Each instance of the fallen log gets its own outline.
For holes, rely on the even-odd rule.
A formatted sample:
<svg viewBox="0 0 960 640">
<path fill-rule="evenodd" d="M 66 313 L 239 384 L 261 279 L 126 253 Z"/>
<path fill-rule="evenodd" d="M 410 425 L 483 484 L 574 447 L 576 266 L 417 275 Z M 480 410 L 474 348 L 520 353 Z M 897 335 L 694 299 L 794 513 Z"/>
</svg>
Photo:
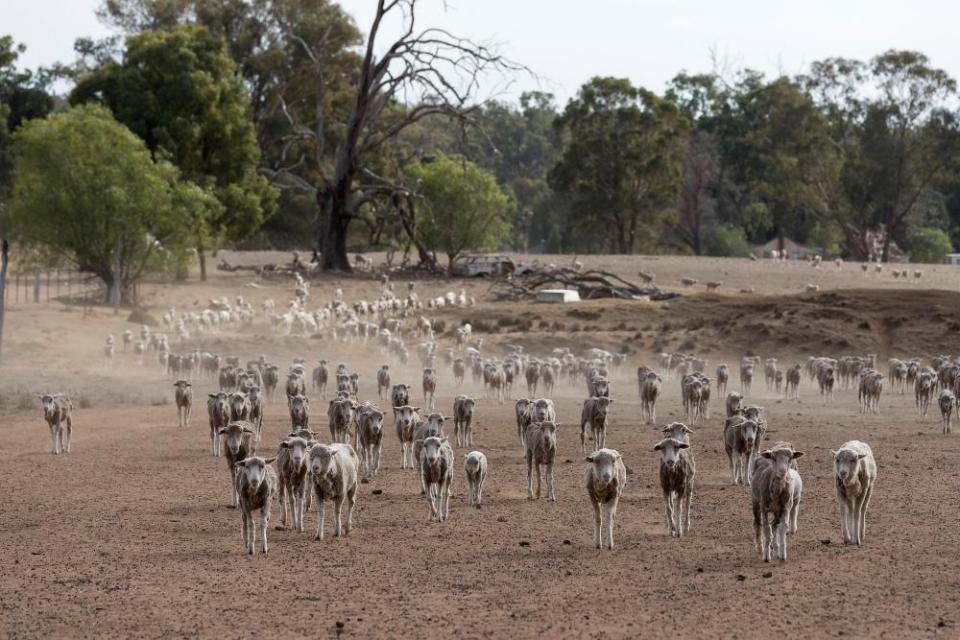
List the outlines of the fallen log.
<svg viewBox="0 0 960 640">
<path fill-rule="evenodd" d="M 514 301 L 535 299 L 537 292 L 545 288 L 564 288 L 576 290 L 583 300 L 609 298 L 615 298 L 631 300 L 664 300 L 676 298 L 680 294 L 663 292 L 654 285 L 639 286 L 607 271 L 595 270 L 581 272 L 568 268 L 555 268 L 527 273 L 496 281 L 491 287 L 490 292 L 494 299 Z"/>
</svg>

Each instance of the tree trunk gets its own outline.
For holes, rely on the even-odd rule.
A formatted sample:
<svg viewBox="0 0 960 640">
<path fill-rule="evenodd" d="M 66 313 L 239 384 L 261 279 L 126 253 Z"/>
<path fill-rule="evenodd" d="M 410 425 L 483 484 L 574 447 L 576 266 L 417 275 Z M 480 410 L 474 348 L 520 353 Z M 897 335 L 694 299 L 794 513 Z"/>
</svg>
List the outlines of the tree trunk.
<svg viewBox="0 0 960 640">
<path fill-rule="evenodd" d="M 201 281 L 205 282 L 207 278 L 206 260 L 205 251 L 202 243 L 198 242 L 197 250 L 199 262 L 200 270 L 200 275 Z"/>
<path fill-rule="evenodd" d="M 447 253 L 448 261 L 448 266 L 447 273 L 449 277 L 454 277 L 454 261 L 458 254 L 454 253 Z"/>
<path fill-rule="evenodd" d="M 7 274 L 9 246 L 8 242 L 5 238 L 2 242 L 2 256 L 0 256 L 0 356 L 2 356 L 3 330 L 5 311 L 5 300 L 6 278 Z"/>
<path fill-rule="evenodd" d="M 345 194 L 331 193 L 322 195 L 318 193 L 318 201 L 325 214 L 320 238 L 318 243 L 322 250 L 322 268 L 327 271 L 334 270 L 348 272 L 352 271 L 347 252 L 346 242 L 350 218 Z"/>
</svg>

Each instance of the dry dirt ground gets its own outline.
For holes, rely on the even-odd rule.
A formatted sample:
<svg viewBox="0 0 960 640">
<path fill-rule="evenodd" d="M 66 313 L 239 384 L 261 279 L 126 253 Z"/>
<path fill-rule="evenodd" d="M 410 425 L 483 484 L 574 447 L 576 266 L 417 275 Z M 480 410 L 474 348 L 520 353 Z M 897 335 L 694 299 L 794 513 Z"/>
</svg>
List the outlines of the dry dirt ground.
<svg viewBox="0 0 960 640">
<path fill-rule="evenodd" d="M 788 439 L 807 454 L 799 463 L 805 486 L 798 533 L 789 540 L 789 561 L 764 565 L 754 551 L 748 489 L 730 486 L 717 401 L 691 437 L 698 467 L 691 534 L 680 541 L 667 536 L 658 480 L 657 429 L 640 423 L 634 369 L 654 362 L 655 351 L 681 349 L 733 364 L 743 352 L 779 357 L 783 368 L 808 356 L 880 352 L 880 357 L 956 353 L 960 304 L 954 267 L 927 268 L 921 284 L 863 275 L 857 265 L 820 267 L 822 294 L 799 294 L 813 269 L 803 266 L 670 258 L 581 258 L 590 267 L 654 271 L 662 286 L 686 276 L 729 281 L 733 290 L 755 285 L 758 295 L 697 294 L 667 303 L 590 302 L 575 306 L 540 306 L 488 302 L 485 282 L 421 281 L 420 296 L 466 287 L 479 300 L 476 309 L 432 313 L 450 326 L 472 317 L 490 355 L 501 355 L 503 344 L 520 342 L 535 354 L 554 346 L 605 347 L 630 353 L 625 366 L 613 374 L 613 414 L 607 445 L 622 451 L 630 472 L 617 519 L 615 551 L 592 548 L 592 512 L 584 490 L 578 423 L 584 389 L 563 382 L 554 393 L 560 423 L 556 503 L 526 500 L 526 472 L 516 437 L 512 404 L 498 405 L 470 382 L 460 390 L 442 366 L 438 403 L 446 414 L 461 390 L 479 398 L 475 445 L 489 457 L 490 471 L 482 510 L 468 509 L 459 449 L 449 521 L 431 524 L 413 472 L 399 470 L 399 444 L 388 426 L 380 476 L 361 487 L 351 536 L 314 542 L 311 534 L 272 530 L 280 511 L 274 504 L 268 557 L 243 555 L 239 513 L 231 509 L 225 460 L 209 456 L 205 409 L 199 400 L 214 385 L 196 381 L 197 406 L 190 428 L 177 429 L 170 382 L 151 361 L 140 367 L 129 354 L 106 364 L 101 351 L 105 335 L 136 327 L 106 310 L 56 302 L 8 309 L 0 392 L 3 516 L 0 525 L 0 636 L 9 637 L 656 637 L 959 637 L 960 576 L 960 435 L 941 436 L 938 416 L 918 419 L 912 395 L 885 390 L 882 415 L 860 415 L 854 390 L 844 390 L 826 407 L 805 379 L 800 402 L 782 400 L 757 381 L 749 400 L 766 406 L 773 440 Z M 386 360 L 374 347 L 337 345 L 328 339 L 276 336 L 261 322 L 245 333 L 203 336 L 174 350 L 205 349 L 287 364 L 294 355 L 343 363 L 361 374 L 361 399 L 375 399 L 375 370 Z M 872 444 L 880 471 L 863 548 L 844 547 L 839 532 L 829 450 L 852 438 Z M 293 291 L 290 282 L 265 281 L 252 288 L 250 275 L 216 273 L 209 283 L 146 285 L 145 299 L 157 318 L 167 306 L 198 310 L 210 296 L 287 300 Z M 34 393 L 69 390 L 77 404 L 73 453 L 57 457 L 47 453 L 48 437 Z M 368 279 L 315 281 L 312 302 L 328 301 L 339 284 L 348 300 L 373 296 L 379 287 Z M 268 404 L 261 454 L 271 455 L 289 425 L 283 401 Z M 678 381 L 667 381 L 657 423 L 680 419 Z M 419 385 L 420 371 L 413 359 L 408 367 L 394 366 L 393 380 Z M 326 437 L 325 403 L 313 393 L 312 425 Z M 308 532 L 316 523 L 315 511 L 306 518 Z M 232 255 L 232 261 L 270 258 Z"/>
</svg>

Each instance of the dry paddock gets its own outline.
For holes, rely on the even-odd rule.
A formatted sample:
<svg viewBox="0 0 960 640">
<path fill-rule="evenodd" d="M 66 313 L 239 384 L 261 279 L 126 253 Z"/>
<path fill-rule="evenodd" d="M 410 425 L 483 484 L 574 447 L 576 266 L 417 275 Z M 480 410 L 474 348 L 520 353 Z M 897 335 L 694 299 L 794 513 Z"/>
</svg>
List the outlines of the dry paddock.
<svg viewBox="0 0 960 640">
<path fill-rule="evenodd" d="M 750 502 L 746 488 L 730 486 L 718 415 L 697 425 L 692 440 L 698 466 L 691 535 L 681 540 L 668 538 L 657 476 L 656 429 L 638 423 L 639 405 L 631 372 L 642 360 L 634 355 L 615 380 L 613 419 L 607 445 L 622 451 L 630 471 L 616 526 L 616 550 L 599 552 L 591 545 L 592 513 L 582 485 L 584 468 L 576 424 L 584 390 L 561 382 L 555 395 L 560 423 L 557 503 L 526 500 L 525 474 L 510 403 L 499 407 L 468 382 L 466 389 L 478 395 L 476 445 L 490 457 L 490 474 L 482 510 L 468 509 L 459 449 L 450 519 L 444 524 L 430 523 L 412 472 L 399 470 L 399 447 L 391 426 L 387 432 L 381 475 L 360 488 L 353 533 L 347 538 L 314 541 L 311 534 L 272 530 L 280 515 L 274 506 L 268 557 L 242 553 L 239 513 L 229 509 L 225 461 L 209 456 L 205 410 L 197 408 L 190 429 L 177 429 L 174 406 L 105 406 L 77 410 L 73 454 L 57 457 L 47 454 L 48 434 L 38 410 L 5 412 L 0 449 L 4 461 L 0 529 L 0 635 L 7 637 L 512 637 L 945 637 L 960 637 L 959 434 L 941 437 L 938 416 L 918 421 L 911 396 L 885 393 L 883 415 L 859 415 L 854 391 L 841 391 L 835 404 L 824 407 L 805 380 L 801 402 L 779 400 L 756 383 L 752 400 L 766 405 L 773 440 L 788 439 L 807 454 L 799 463 L 805 486 L 798 534 L 789 540 L 789 562 L 762 564 L 753 549 Z M 880 471 L 862 549 L 841 544 L 831 468 L 831 449 L 854 437 L 872 444 Z M 268 405 L 263 451 L 270 456 L 288 424 L 282 401 Z M 660 424 L 679 416 L 678 382 L 670 380 L 658 413 Z M 369 398 L 378 361 L 346 360 L 365 376 L 361 399 Z M 452 376 L 444 370 L 438 401 L 446 413 L 452 407 Z M 313 395 L 314 426 L 326 436 L 325 405 Z M 159 374 L 149 388 L 159 395 L 173 392 Z M 420 384 L 412 367 L 393 379 Z M 317 345 L 304 341 L 302 348 L 313 355 Z M 311 512 L 305 526 L 312 531 L 317 517 Z M 197 384 L 198 399 L 211 386 Z"/>
</svg>

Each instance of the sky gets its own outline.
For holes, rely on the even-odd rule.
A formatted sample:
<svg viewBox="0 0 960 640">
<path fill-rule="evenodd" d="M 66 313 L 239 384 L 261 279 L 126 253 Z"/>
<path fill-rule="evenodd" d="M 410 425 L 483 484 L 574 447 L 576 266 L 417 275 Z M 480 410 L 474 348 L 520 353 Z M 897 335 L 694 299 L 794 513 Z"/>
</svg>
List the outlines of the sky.
<svg viewBox="0 0 960 640">
<path fill-rule="evenodd" d="M 484 89 L 485 97 L 513 98 L 525 89 L 553 92 L 561 105 L 576 93 L 579 86 L 597 74 L 627 77 L 635 84 L 660 92 L 678 71 L 705 72 L 712 70 L 714 57 L 730 68 L 750 67 L 772 75 L 803 73 L 813 61 L 834 55 L 864 59 L 890 48 L 923 50 L 935 64 L 960 79 L 960 56 L 955 33 L 960 20 L 960 2 L 945 0 L 807 0 L 803 3 L 765 0 L 419 0 L 418 21 L 419 25 L 443 27 L 454 34 L 497 45 L 502 54 L 530 68 L 537 76 L 520 75 L 509 84 L 495 77 Z M 93 14 L 100 0 L 0 0 L 0 35 L 9 33 L 29 47 L 20 62 L 28 68 L 73 59 L 72 41 L 79 36 L 102 36 L 108 33 Z M 355 17 L 362 32 L 367 33 L 376 0 L 344 0 L 340 3 Z"/>
</svg>

